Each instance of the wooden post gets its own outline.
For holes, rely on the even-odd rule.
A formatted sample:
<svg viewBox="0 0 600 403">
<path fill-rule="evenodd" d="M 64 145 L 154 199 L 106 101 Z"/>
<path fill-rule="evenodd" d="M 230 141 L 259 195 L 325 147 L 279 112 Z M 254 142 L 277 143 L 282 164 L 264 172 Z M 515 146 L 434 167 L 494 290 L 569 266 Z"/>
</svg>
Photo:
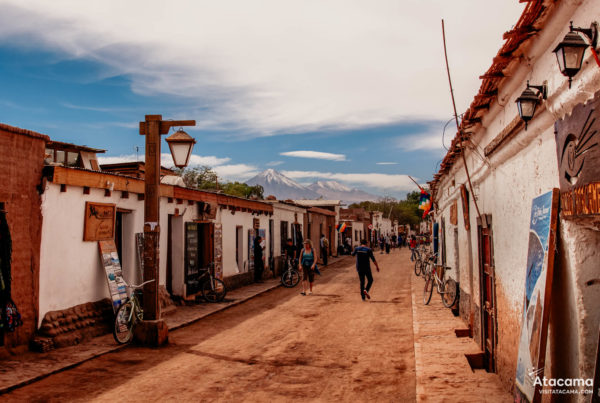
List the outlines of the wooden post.
<svg viewBox="0 0 600 403">
<path fill-rule="evenodd" d="M 145 159 L 145 185 L 144 208 L 144 281 L 156 280 L 145 285 L 143 290 L 144 320 L 154 321 L 160 319 L 160 311 L 158 294 L 159 280 L 159 259 L 160 219 L 159 196 L 161 160 L 161 134 L 167 134 L 171 126 L 194 126 L 196 121 L 163 121 L 161 115 L 145 115 L 145 122 L 140 122 L 140 134 L 146 136 Z"/>
</svg>

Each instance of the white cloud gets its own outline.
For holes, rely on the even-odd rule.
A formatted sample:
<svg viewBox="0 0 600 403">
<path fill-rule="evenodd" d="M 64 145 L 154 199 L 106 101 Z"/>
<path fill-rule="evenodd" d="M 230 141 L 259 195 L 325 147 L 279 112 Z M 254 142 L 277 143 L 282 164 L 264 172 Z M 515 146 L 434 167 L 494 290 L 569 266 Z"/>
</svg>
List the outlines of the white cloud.
<svg viewBox="0 0 600 403">
<path fill-rule="evenodd" d="M 398 163 L 396 162 L 377 162 L 376 165 L 398 165 Z"/>
<path fill-rule="evenodd" d="M 439 132 L 434 131 L 426 133 L 410 135 L 399 137 L 395 140 L 397 147 L 407 151 L 411 151 L 422 150 L 438 152 L 444 151 L 442 140 L 442 131 L 440 128 Z M 446 130 L 446 137 L 445 141 L 450 142 L 454 135 L 451 131 Z"/>
<path fill-rule="evenodd" d="M 229 180 L 234 181 L 242 181 L 250 178 L 258 174 L 260 172 L 256 166 L 244 164 L 231 164 L 229 165 L 225 165 L 215 166 L 213 169 L 215 170 L 219 177 Z"/>
<path fill-rule="evenodd" d="M 297 151 L 293 151 L 285 152 L 280 153 L 280 155 L 284 156 L 304 158 L 319 159 L 335 161 L 345 161 L 347 157 L 343 154 L 337 154 L 324 152 L 301 150 Z"/>
<path fill-rule="evenodd" d="M 167 6 L 157 0 L 106 0 L 92 3 L 78 0 L 4 0 L 0 17 L 0 42 L 60 51 L 66 58 L 83 59 L 102 63 L 105 67 L 98 78 L 124 76 L 129 77 L 134 93 L 145 95 L 174 96 L 188 103 L 180 111 L 183 118 L 195 118 L 206 128 L 239 128 L 258 136 L 329 128 L 353 128 L 425 118 L 446 119 L 452 112 L 443 58 L 440 19 L 445 18 L 449 55 L 458 110 L 464 112 L 480 86 L 478 76 L 484 73 L 502 43 L 502 34 L 516 22 L 524 5 L 514 1 L 437 0 L 323 1 L 290 0 L 222 1 L 194 1 L 174 0 Z"/>
<path fill-rule="evenodd" d="M 369 173 L 338 173 L 311 171 L 281 171 L 284 175 L 294 179 L 312 178 L 331 179 L 352 184 L 356 184 L 386 190 L 405 191 L 414 190 L 415 186 L 407 175 L 393 174 Z"/>
<path fill-rule="evenodd" d="M 285 162 L 281 161 L 272 161 L 267 163 L 264 165 L 272 167 L 281 165 Z"/>
<path fill-rule="evenodd" d="M 197 166 L 208 166 L 213 167 L 225 164 L 231 160 L 230 158 L 219 158 L 215 156 L 201 156 L 194 154 L 191 155 L 189 165 L 190 167 Z M 121 163 L 125 162 L 144 161 L 145 157 L 144 151 L 141 149 L 139 155 L 131 154 L 116 156 L 98 156 L 99 163 L 104 164 Z M 171 154 L 169 153 L 161 153 L 161 165 L 168 167 L 173 167 L 174 165 Z"/>
</svg>

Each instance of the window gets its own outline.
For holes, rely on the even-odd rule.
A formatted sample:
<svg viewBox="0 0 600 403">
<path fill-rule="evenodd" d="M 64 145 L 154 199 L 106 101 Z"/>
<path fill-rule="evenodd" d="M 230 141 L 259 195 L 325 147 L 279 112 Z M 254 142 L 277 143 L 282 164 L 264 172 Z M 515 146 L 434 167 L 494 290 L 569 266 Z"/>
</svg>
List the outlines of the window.
<svg viewBox="0 0 600 403">
<path fill-rule="evenodd" d="M 45 151 L 45 156 L 44 163 L 46 164 L 50 164 L 54 162 L 55 152 L 55 150 L 53 149 L 48 149 L 48 147 Z"/>
<path fill-rule="evenodd" d="M 66 166 L 73 167 L 79 166 L 78 165 L 79 153 L 73 152 L 67 152 L 67 157 Z"/>
</svg>

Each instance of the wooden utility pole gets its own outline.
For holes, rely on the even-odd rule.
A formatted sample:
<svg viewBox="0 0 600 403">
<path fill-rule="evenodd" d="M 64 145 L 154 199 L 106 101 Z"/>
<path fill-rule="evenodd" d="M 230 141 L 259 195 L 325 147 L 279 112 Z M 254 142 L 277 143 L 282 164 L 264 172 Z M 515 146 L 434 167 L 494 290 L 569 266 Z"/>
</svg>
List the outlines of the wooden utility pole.
<svg viewBox="0 0 600 403">
<path fill-rule="evenodd" d="M 160 213 L 159 208 L 160 186 L 161 154 L 161 135 L 168 133 L 172 126 L 195 126 L 195 120 L 177 121 L 163 121 L 161 115 L 145 115 L 145 122 L 140 122 L 140 134 L 146 136 L 145 157 L 145 187 L 144 210 L 144 281 L 156 280 L 145 285 L 143 291 L 143 298 L 144 320 L 156 321 L 160 319 L 160 311 L 158 295 L 159 279 L 159 265 Z"/>
</svg>

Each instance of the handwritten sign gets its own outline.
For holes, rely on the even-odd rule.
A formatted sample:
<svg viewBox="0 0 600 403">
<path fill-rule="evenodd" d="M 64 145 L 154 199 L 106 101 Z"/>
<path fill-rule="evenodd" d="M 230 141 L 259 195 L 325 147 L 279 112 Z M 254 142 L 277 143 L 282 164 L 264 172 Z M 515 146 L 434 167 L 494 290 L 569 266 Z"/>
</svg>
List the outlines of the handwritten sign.
<svg viewBox="0 0 600 403">
<path fill-rule="evenodd" d="M 86 202 L 85 210 L 84 229 L 84 241 L 97 241 L 114 239 L 114 234 L 116 210 L 116 205 L 114 204 Z"/>
</svg>

